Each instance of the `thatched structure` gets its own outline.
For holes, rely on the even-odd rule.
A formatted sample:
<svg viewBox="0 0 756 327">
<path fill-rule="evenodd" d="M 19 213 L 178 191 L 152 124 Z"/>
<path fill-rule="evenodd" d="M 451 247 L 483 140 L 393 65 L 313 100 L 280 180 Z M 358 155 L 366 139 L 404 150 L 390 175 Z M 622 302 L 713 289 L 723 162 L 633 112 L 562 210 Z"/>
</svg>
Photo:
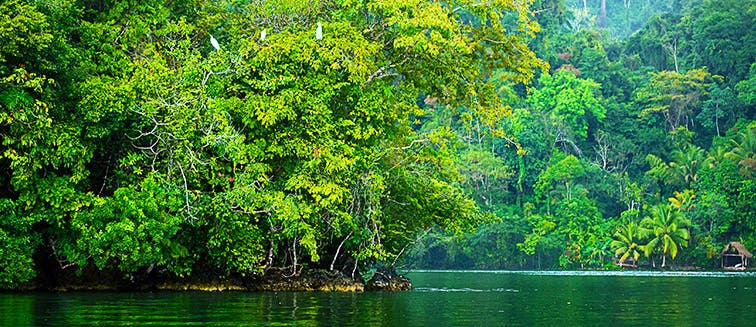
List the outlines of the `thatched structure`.
<svg viewBox="0 0 756 327">
<path fill-rule="evenodd" d="M 619 258 L 615 257 L 614 264 L 620 267 L 638 268 L 637 263 L 637 262 L 633 257 L 629 257 L 623 261 L 620 261 L 621 258 Z"/>
<path fill-rule="evenodd" d="M 745 270 L 747 267 L 749 259 L 753 259 L 753 255 L 739 242 L 729 242 L 724 248 L 720 254 L 722 264 L 722 268 L 726 269 L 737 270 Z"/>
</svg>

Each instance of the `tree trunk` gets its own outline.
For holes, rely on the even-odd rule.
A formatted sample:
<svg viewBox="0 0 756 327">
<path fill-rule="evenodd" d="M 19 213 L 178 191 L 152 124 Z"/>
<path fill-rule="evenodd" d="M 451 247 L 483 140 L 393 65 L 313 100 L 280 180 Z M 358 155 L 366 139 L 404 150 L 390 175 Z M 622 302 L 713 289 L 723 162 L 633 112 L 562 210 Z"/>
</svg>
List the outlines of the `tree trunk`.
<svg viewBox="0 0 756 327">
<path fill-rule="evenodd" d="M 625 2 L 625 17 L 626 29 L 626 33 L 629 35 L 631 33 L 632 29 L 632 25 L 630 19 L 630 2 L 631 1 L 627 0 Z"/>
<path fill-rule="evenodd" d="M 599 27 L 605 28 L 608 27 L 607 15 L 606 10 L 606 0 L 601 0 L 600 12 L 599 21 Z"/>
<path fill-rule="evenodd" d="M 719 101 L 716 102 L 714 117 L 715 119 L 716 132 L 717 130 L 717 136 L 721 136 L 718 122 L 719 114 Z"/>
<path fill-rule="evenodd" d="M 350 238 L 352 234 L 352 232 L 351 232 L 342 240 L 337 248 L 331 263 L 330 266 L 330 271 L 333 271 L 334 267 L 334 265 L 339 255 L 339 253 L 342 247 L 346 240 Z"/>
<path fill-rule="evenodd" d="M 675 69 L 675 72 L 679 73 L 679 69 L 677 53 L 677 43 L 675 39 L 673 46 L 673 57 Z"/>
<path fill-rule="evenodd" d="M 675 68 L 675 72 L 679 74 L 678 54 L 677 43 L 677 39 L 675 38 L 671 40 L 662 44 L 662 47 L 667 51 L 670 56 L 672 56 Z"/>
</svg>

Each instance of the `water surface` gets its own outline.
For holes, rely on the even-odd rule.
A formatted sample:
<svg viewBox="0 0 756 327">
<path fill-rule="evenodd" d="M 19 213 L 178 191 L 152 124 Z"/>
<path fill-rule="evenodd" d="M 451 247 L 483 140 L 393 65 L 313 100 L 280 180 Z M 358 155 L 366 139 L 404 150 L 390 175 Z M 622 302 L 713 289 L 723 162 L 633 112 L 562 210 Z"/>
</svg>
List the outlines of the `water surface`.
<svg viewBox="0 0 756 327">
<path fill-rule="evenodd" d="M 756 273 L 622 272 L 525 272 L 479 271 L 415 271 L 408 274 L 417 289 L 409 292 L 323 293 L 173 292 L 143 293 L 93 292 L 49 293 L 0 293 L 0 325 L 17 326 L 256 326 L 510 326 L 554 325 L 571 326 L 756 326 Z"/>
</svg>

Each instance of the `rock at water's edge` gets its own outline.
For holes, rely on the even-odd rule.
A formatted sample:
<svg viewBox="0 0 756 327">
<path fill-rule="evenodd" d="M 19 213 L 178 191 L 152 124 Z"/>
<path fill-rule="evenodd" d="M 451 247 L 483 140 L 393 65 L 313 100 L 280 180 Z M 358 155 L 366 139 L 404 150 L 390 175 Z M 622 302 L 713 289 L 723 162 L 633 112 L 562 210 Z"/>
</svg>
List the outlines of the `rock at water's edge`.
<svg viewBox="0 0 756 327">
<path fill-rule="evenodd" d="M 361 278 L 354 279 L 346 274 L 336 270 L 332 271 L 316 269 L 312 270 L 307 270 L 296 276 L 286 276 L 283 271 L 275 269 L 269 269 L 261 279 L 253 282 L 248 285 L 248 289 L 252 291 L 329 291 L 352 292 L 361 292 L 365 290 L 365 285 Z"/>
<path fill-rule="evenodd" d="M 365 289 L 369 291 L 397 291 L 412 290 L 413 288 L 411 281 L 409 279 L 402 275 L 397 274 L 395 270 L 390 268 L 379 268 L 370 280 L 366 283 Z"/>
</svg>

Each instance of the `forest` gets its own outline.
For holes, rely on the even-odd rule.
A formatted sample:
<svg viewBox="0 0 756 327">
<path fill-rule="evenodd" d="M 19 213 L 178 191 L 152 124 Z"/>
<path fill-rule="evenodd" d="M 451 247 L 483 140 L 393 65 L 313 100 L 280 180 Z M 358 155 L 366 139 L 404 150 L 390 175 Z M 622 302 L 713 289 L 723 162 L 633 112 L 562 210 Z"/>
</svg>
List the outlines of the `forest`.
<svg viewBox="0 0 756 327">
<path fill-rule="evenodd" d="M 727 0 L 591 1 L 552 0 L 436 1 L 423 0 L 269 1 L 4 0 L 0 4 L 0 288 L 14 287 L 46 274 L 109 271 L 129 279 L 156 273 L 182 278 L 199 275 L 250 276 L 276 269 L 293 276 L 311 268 L 360 273 L 378 266 L 483 269 L 571 269 L 612 268 L 617 261 L 659 268 L 690 266 L 716 269 L 720 248 L 732 240 L 756 249 L 756 2 Z"/>
<path fill-rule="evenodd" d="M 616 262 L 652 268 L 719 268 L 719 253 L 729 241 L 741 242 L 748 249 L 756 248 L 756 179 L 756 130 L 754 93 L 756 89 L 756 1 L 656 1 L 640 2 L 604 1 L 535 1 L 532 10 L 542 30 L 529 44 L 550 66 L 528 88 L 509 82 L 496 81 L 496 91 L 512 112 L 493 125 L 483 117 L 467 116 L 468 124 L 439 115 L 438 124 L 453 125 L 458 135 L 457 155 L 463 178 L 461 185 L 483 211 L 495 217 L 472 233 L 453 234 L 434 229 L 415 249 L 407 265 L 418 267 L 481 269 L 591 269 L 616 268 Z M 496 135 L 494 128 L 501 128 L 505 136 Z"/>
</svg>

